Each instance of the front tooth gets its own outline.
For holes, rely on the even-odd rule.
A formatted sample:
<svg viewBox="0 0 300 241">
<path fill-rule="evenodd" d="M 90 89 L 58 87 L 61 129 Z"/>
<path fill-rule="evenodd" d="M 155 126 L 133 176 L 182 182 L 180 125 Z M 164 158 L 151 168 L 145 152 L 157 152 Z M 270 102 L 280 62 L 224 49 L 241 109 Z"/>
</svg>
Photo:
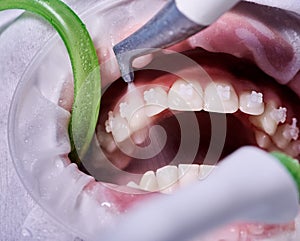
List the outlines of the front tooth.
<svg viewBox="0 0 300 241">
<path fill-rule="evenodd" d="M 206 87 L 204 95 L 204 109 L 205 111 L 221 113 L 235 113 L 238 109 L 238 98 L 236 93 L 234 89 L 230 84 L 224 83 L 211 83 Z"/>
<path fill-rule="evenodd" d="M 256 142 L 258 146 L 264 149 L 268 149 L 269 148 L 271 144 L 271 140 L 269 136 L 266 133 L 259 131 L 256 130 L 255 133 Z"/>
<path fill-rule="evenodd" d="M 240 102 L 240 110 L 245 113 L 251 115 L 261 115 L 264 111 L 263 93 L 259 93 L 255 91 L 250 92 L 252 93 L 246 92 L 242 93 L 239 100 Z"/>
<path fill-rule="evenodd" d="M 158 189 L 158 185 L 156 177 L 153 171 L 147 171 L 142 177 L 139 184 L 140 188 L 147 191 L 157 191 Z"/>
<path fill-rule="evenodd" d="M 179 186 L 182 187 L 186 186 L 198 180 L 199 174 L 199 165 L 195 164 L 179 164 L 178 168 Z"/>
<path fill-rule="evenodd" d="M 286 115 L 287 109 L 283 107 L 276 108 L 275 106 L 276 106 L 273 102 L 266 104 L 266 109 L 262 115 L 258 116 L 251 116 L 249 119 L 251 123 L 255 126 L 260 128 L 265 132 L 270 135 L 274 135 L 277 129 L 278 124 L 280 123 L 284 123 L 286 119 Z"/>
<path fill-rule="evenodd" d="M 173 84 L 168 94 L 168 105 L 170 109 L 181 111 L 199 111 L 203 109 L 203 92 L 202 88 L 198 82 L 196 81 L 189 81 L 187 82 L 183 80 L 178 80 L 173 83 Z"/>
<path fill-rule="evenodd" d="M 291 141 L 292 140 L 297 140 L 299 135 L 299 129 L 297 126 L 297 119 L 295 118 L 292 119 L 292 124 L 285 124 L 279 127 L 278 128 L 276 132 L 272 138 L 273 142 L 280 148 L 282 149 L 286 148 Z"/>
<path fill-rule="evenodd" d="M 105 123 L 106 132 L 109 133 L 111 132 L 115 141 L 117 142 L 121 142 L 128 138 L 130 135 L 130 131 L 127 120 L 126 120 L 119 115 L 117 113 L 115 116 L 111 110 L 108 115 L 109 117 L 107 121 Z"/>
<path fill-rule="evenodd" d="M 178 186 L 177 182 L 178 180 L 178 171 L 176 166 L 172 166 L 168 165 L 157 170 L 156 173 L 157 180 L 160 191 L 163 193 L 169 194 L 173 192 Z"/>
<path fill-rule="evenodd" d="M 168 108 L 168 95 L 166 91 L 163 88 L 159 87 L 155 87 L 149 89 L 144 92 L 144 99 L 146 103 L 145 110 L 146 115 L 150 117 L 158 114 Z"/>
<path fill-rule="evenodd" d="M 150 119 L 146 116 L 144 107 L 144 103 L 143 99 L 137 91 L 135 91 L 127 94 L 124 101 L 119 104 L 119 108 L 120 116 L 124 118 L 128 121 L 129 125 L 130 128 L 132 132 L 136 131 L 144 127 L 148 124 L 149 120 Z"/>
<path fill-rule="evenodd" d="M 208 165 L 202 164 L 204 165 L 200 165 L 199 172 L 199 177 L 200 179 L 204 179 L 217 167 L 212 165 Z"/>
</svg>

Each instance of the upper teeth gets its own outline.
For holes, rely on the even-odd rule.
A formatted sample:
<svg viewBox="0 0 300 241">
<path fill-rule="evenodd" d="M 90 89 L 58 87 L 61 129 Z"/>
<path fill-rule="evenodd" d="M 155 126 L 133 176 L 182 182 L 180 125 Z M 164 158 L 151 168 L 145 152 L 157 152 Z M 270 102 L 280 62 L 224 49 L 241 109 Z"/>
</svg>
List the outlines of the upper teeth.
<svg viewBox="0 0 300 241">
<path fill-rule="evenodd" d="M 294 119 L 291 125 L 287 124 L 279 125 L 285 122 L 287 117 L 287 108 L 279 106 L 270 99 L 265 105 L 262 93 L 254 90 L 246 92 L 240 92 L 239 97 L 231 84 L 225 81 L 220 81 L 207 84 L 204 91 L 198 81 L 185 81 L 178 78 L 167 92 L 166 87 L 154 85 L 149 85 L 143 89 L 143 94 L 137 91 L 128 93 L 119 105 L 119 110 L 114 110 L 114 112 L 109 112 L 109 117 L 105 124 L 107 132 L 111 132 L 116 142 L 123 142 L 126 138 L 133 137 L 139 131 L 140 131 L 150 123 L 150 118 L 160 113 L 167 108 L 182 111 L 199 111 L 203 109 L 210 112 L 227 113 L 234 113 L 239 109 L 243 112 L 250 115 L 250 122 L 256 127 L 255 137 L 259 146 L 266 146 L 268 150 L 275 147 L 269 143 L 273 142 L 279 148 L 286 148 L 293 140 L 297 140 L 299 135 L 299 130 L 297 126 L 296 119 Z M 134 143 L 141 144 L 146 137 L 143 134 L 141 140 L 133 139 Z M 292 143 L 293 147 L 290 149 L 292 153 L 297 153 L 294 151 L 300 143 Z"/>
<path fill-rule="evenodd" d="M 195 81 L 191 81 L 187 83 L 186 81 L 182 80 L 176 80 L 169 91 L 168 96 L 168 100 L 169 108 L 172 109 L 182 111 L 198 111 L 202 110 L 203 106 L 203 91 L 199 83 Z"/>
<path fill-rule="evenodd" d="M 281 107 L 277 109 L 276 108 L 276 104 L 272 102 L 269 102 L 266 106 L 265 110 L 263 114 L 258 116 L 254 116 L 250 117 L 250 119 L 251 123 L 257 127 L 258 127 L 266 132 L 267 134 L 272 135 L 276 132 L 279 122 L 284 123 L 286 119 L 286 108 Z"/>
</svg>

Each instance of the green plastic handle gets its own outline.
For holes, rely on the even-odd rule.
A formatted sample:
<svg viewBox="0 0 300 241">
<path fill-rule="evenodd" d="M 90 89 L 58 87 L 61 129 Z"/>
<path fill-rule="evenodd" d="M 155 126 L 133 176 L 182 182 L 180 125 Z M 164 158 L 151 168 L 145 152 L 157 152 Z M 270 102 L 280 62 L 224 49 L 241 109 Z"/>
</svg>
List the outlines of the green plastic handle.
<svg viewBox="0 0 300 241">
<path fill-rule="evenodd" d="M 84 155 L 94 134 L 95 128 L 97 123 L 100 104 L 101 91 L 100 68 L 95 48 L 88 32 L 85 26 L 77 15 L 65 4 L 58 0 L 0 0 L 0 10 L 15 9 L 22 9 L 40 15 L 54 27 L 61 37 L 67 49 L 71 61 L 74 79 L 74 101 L 69 129 L 70 140 L 72 147 L 70 158 L 77 161 Z"/>
<path fill-rule="evenodd" d="M 300 200 L 300 166 L 299 161 L 281 152 L 271 152 L 271 156 L 272 155 L 281 162 L 291 175 L 295 182 L 297 186 L 299 195 L 299 202 Z"/>
</svg>

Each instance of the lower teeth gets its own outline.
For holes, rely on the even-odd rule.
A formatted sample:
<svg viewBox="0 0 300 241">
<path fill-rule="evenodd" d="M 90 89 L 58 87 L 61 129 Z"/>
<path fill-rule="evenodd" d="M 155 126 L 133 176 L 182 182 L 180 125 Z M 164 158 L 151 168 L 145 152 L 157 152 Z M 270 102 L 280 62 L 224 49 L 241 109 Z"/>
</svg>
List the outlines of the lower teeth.
<svg viewBox="0 0 300 241">
<path fill-rule="evenodd" d="M 168 165 L 163 167 L 157 170 L 156 173 L 153 171 L 149 171 L 144 174 L 140 180 L 139 185 L 133 182 L 129 182 L 126 186 L 147 191 L 158 191 L 166 194 L 170 194 L 179 188 L 186 186 L 197 181 L 203 180 L 213 171 L 216 166 L 209 165 L 187 164 L 179 164 L 179 167 Z"/>
</svg>

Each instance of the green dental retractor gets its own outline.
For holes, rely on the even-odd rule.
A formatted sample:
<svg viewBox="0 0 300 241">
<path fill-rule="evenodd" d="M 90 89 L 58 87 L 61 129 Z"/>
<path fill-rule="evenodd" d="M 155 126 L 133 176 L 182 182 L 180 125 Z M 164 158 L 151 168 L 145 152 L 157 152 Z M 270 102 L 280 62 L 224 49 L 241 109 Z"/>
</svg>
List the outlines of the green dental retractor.
<svg viewBox="0 0 300 241">
<path fill-rule="evenodd" d="M 90 36 L 85 26 L 77 15 L 65 4 L 59 0 L 0 0 L 0 10 L 15 9 L 22 9 L 39 15 L 49 22 L 56 30 L 62 39 L 67 49 L 71 62 L 74 79 L 74 101 L 69 129 L 69 134 L 72 147 L 70 158 L 78 163 L 85 153 L 94 134 L 99 112 L 101 92 L 100 69 L 97 54 Z"/>
<path fill-rule="evenodd" d="M 300 166 L 299 161 L 281 152 L 273 152 L 270 154 L 280 161 L 281 164 L 286 168 L 293 178 L 297 186 L 299 195 L 299 201 L 300 199 Z"/>
</svg>

